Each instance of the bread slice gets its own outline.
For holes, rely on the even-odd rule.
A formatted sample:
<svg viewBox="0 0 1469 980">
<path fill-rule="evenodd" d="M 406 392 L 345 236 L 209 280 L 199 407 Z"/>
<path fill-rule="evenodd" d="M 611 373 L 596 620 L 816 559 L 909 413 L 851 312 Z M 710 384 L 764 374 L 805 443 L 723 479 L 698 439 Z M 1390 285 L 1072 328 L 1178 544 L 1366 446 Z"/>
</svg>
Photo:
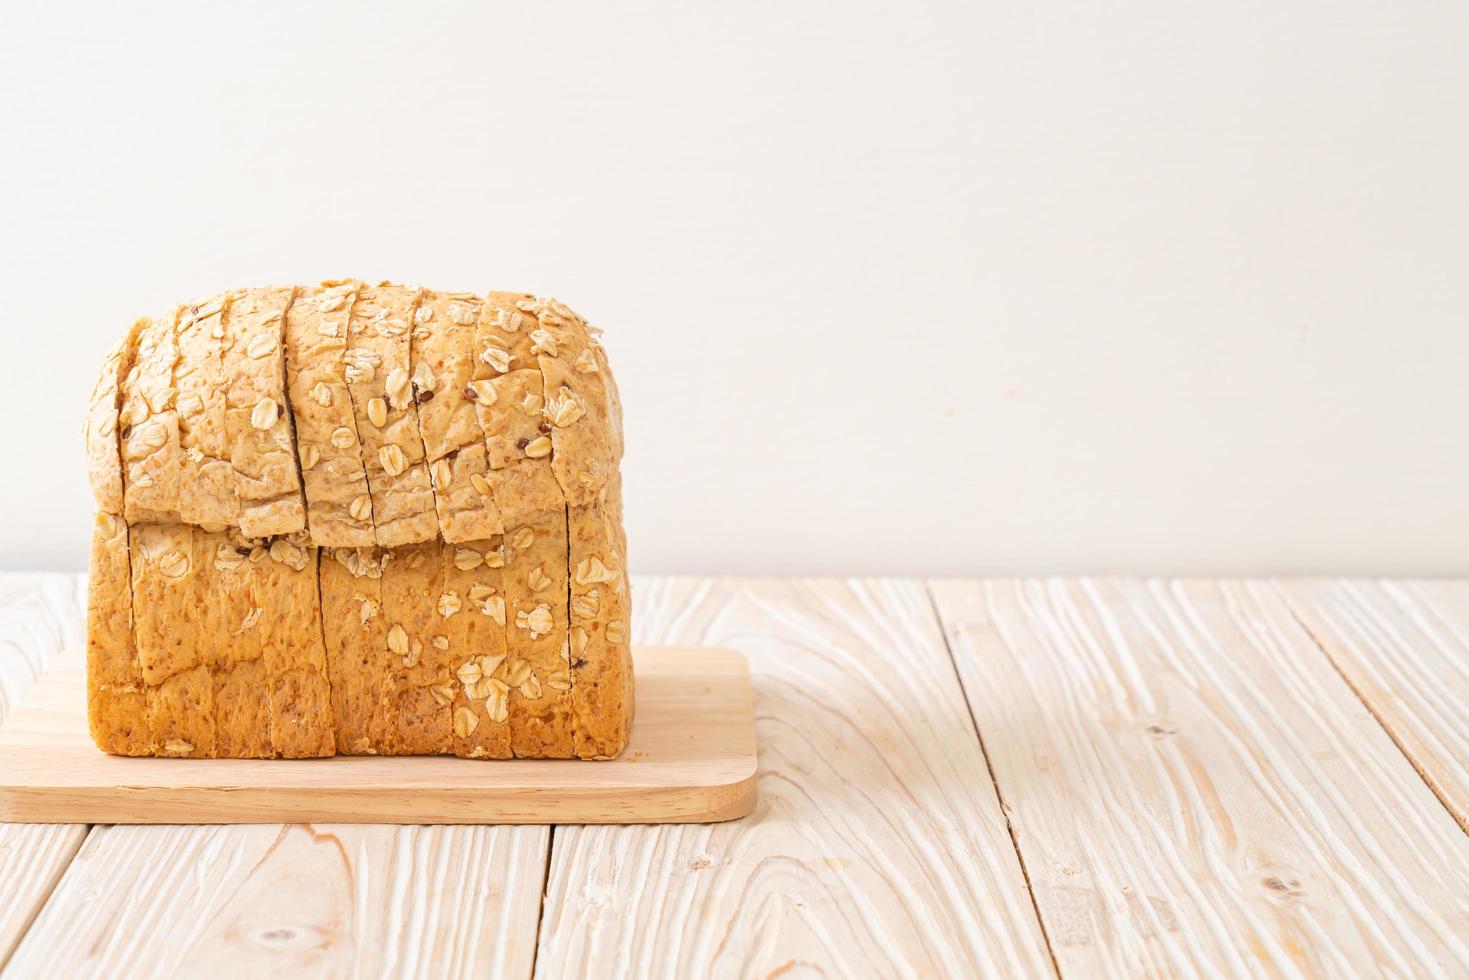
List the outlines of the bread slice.
<svg viewBox="0 0 1469 980">
<path fill-rule="evenodd" d="M 152 322 L 142 318 L 134 322 L 107 357 L 91 395 L 85 428 L 88 458 L 89 479 L 99 511 L 94 517 L 89 565 L 87 634 L 89 727 L 95 743 L 105 751 L 121 755 L 152 755 L 155 748 L 148 729 L 146 689 L 133 637 L 131 576 L 128 525 L 121 515 L 124 509 L 124 470 L 119 417 L 124 398 L 124 381 L 132 372 L 139 336 Z"/>
<path fill-rule="evenodd" d="M 544 420 L 544 385 L 530 335 L 536 323 L 514 306 L 525 294 L 489 293 L 477 328 L 477 373 L 488 376 L 477 386 L 489 396 L 476 399 L 476 411 L 486 438 L 491 492 L 506 533 L 504 587 L 507 610 L 507 645 L 512 654 L 506 677 L 511 689 L 510 720 L 513 753 L 518 756 L 573 757 L 575 749 L 571 723 L 566 501 L 552 470 L 550 427 Z"/>
<path fill-rule="evenodd" d="M 295 418 L 295 429 L 307 507 L 307 521 L 312 543 L 320 548 L 367 548 L 376 543 L 371 501 L 352 402 L 344 372 L 349 315 L 361 284 L 349 281 L 303 290 L 286 314 L 286 362 L 288 398 Z"/>
<path fill-rule="evenodd" d="M 435 700 L 444 700 L 451 708 L 452 752 L 464 758 L 508 758 L 512 756 L 507 675 L 507 608 L 504 589 L 505 552 L 501 536 L 480 540 L 441 545 L 443 591 L 436 606 L 441 618 L 438 632 L 429 645 L 436 647 L 441 636 L 450 674 L 447 688 L 430 688 Z"/>
<path fill-rule="evenodd" d="M 318 566 L 320 603 L 328 675 L 336 728 L 335 733 L 337 752 L 344 755 L 389 754 L 395 752 L 396 697 L 387 651 L 387 627 L 383 607 L 383 559 L 373 548 L 335 549 L 321 553 Z"/>
<path fill-rule="evenodd" d="M 226 407 L 226 428 L 240 505 L 239 528 L 247 538 L 266 538 L 305 530 L 305 508 L 291 422 L 291 409 L 286 397 L 283 338 L 285 316 L 298 287 L 247 289 L 235 297 L 227 310 L 230 344 L 224 364 L 229 383 Z"/>
<path fill-rule="evenodd" d="M 635 715 L 635 677 L 631 651 L 631 589 L 626 531 L 625 531 L 620 463 L 624 451 L 622 405 L 615 379 L 608 366 L 604 348 L 599 344 L 594 344 L 593 349 L 599 364 L 609 403 L 609 428 L 617 463 L 609 477 L 605 504 L 616 552 L 621 558 L 624 588 L 621 594 L 621 630 L 614 628 L 614 620 L 609 618 L 604 640 L 611 649 L 612 662 L 625 664 L 618 686 L 621 692 L 620 716 L 626 744 Z"/>
<path fill-rule="evenodd" d="M 255 595 L 262 612 L 259 628 L 265 683 L 269 706 L 269 722 L 266 727 L 273 755 L 288 758 L 331 756 L 335 749 L 334 722 L 321 616 L 316 549 L 312 548 L 305 533 L 291 536 L 278 537 L 262 547 L 264 557 L 251 556 L 256 576 Z"/>
<path fill-rule="evenodd" d="M 124 507 L 123 472 L 118 433 L 122 382 L 131 369 L 138 334 L 149 321 L 142 319 L 134 322 L 117 345 L 108 354 L 91 394 L 85 427 L 89 480 L 97 507 L 106 514 L 122 514 Z"/>
<path fill-rule="evenodd" d="M 148 727 L 146 689 L 133 640 L 131 577 L 129 565 L 128 528 L 122 517 L 102 511 L 94 517 L 88 582 L 87 633 L 89 726 L 94 742 L 107 753 L 131 756 L 153 755 L 154 746 Z"/>
<path fill-rule="evenodd" d="M 193 573 L 196 614 L 178 627 L 202 638 L 202 656 L 210 669 L 215 740 L 214 755 L 224 758 L 272 758 L 270 690 L 264 658 L 265 611 L 258 597 L 260 564 L 267 554 L 262 546 L 245 538 L 234 528 L 224 531 L 195 530 L 193 537 Z"/>
<path fill-rule="evenodd" d="M 543 379 L 544 415 L 552 445 L 552 469 L 567 501 L 570 579 L 569 611 L 571 687 L 577 757 L 608 758 L 621 753 L 629 734 L 633 712 L 626 547 L 621 528 L 621 489 L 617 466 L 622 455 L 620 405 L 602 349 L 584 320 L 556 299 L 517 299 L 514 307 L 534 321 L 535 327 L 520 331 L 529 338 Z"/>
<path fill-rule="evenodd" d="M 139 330 L 134 361 L 123 382 L 123 401 L 119 416 L 124 474 L 124 515 L 130 524 L 175 522 L 178 516 L 180 447 L 173 375 L 178 353 L 173 330 L 180 311 L 176 308 L 161 318 L 149 321 Z"/>
<path fill-rule="evenodd" d="M 417 311 L 411 337 L 412 378 L 417 401 L 417 414 L 433 488 L 440 535 L 445 542 L 455 543 L 486 539 L 503 531 L 487 480 L 488 466 L 483 432 L 477 418 L 474 404 L 480 393 L 473 388 L 475 328 L 479 318 L 481 300 L 471 293 L 426 293 Z"/>
<path fill-rule="evenodd" d="M 361 440 L 378 545 L 389 548 L 431 540 L 438 534 L 436 511 L 419 429 L 410 371 L 410 326 L 422 291 L 414 287 L 385 285 L 361 289 L 350 318 L 345 370 Z"/>
<path fill-rule="evenodd" d="M 129 533 L 134 639 L 145 685 L 148 733 L 158 755 L 206 758 L 215 754 L 212 682 L 199 630 L 186 628 L 196 611 L 193 552 L 194 527 L 177 524 L 132 524 Z"/>
<path fill-rule="evenodd" d="M 224 372 L 225 310 L 233 296 L 222 294 L 181 312 L 174 333 L 179 353 L 174 375 L 181 456 L 179 495 L 180 521 L 216 531 L 239 525 L 239 504 L 225 420 L 225 391 L 227 386 Z"/>
<path fill-rule="evenodd" d="M 443 642 L 436 646 L 434 640 L 439 634 L 441 598 L 444 594 L 441 555 L 442 544 L 436 541 L 403 546 L 388 555 L 383 568 L 382 582 L 389 674 L 392 681 L 396 730 L 390 750 L 397 754 L 434 754 L 448 751 L 451 741 L 451 711 L 442 689 L 450 681 L 449 654 Z"/>
<path fill-rule="evenodd" d="M 571 575 L 570 615 L 571 619 L 570 643 L 573 710 L 577 757 L 584 758 L 611 758 L 620 753 L 627 742 L 632 716 L 630 647 L 628 642 L 629 598 L 625 544 L 617 528 L 621 500 L 608 500 L 615 493 L 620 496 L 620 480 L 615 476 L 613 485 L 603 489 L 599 500 L 569 509 L 571 552 L 574 558 Z"/>
</svg>

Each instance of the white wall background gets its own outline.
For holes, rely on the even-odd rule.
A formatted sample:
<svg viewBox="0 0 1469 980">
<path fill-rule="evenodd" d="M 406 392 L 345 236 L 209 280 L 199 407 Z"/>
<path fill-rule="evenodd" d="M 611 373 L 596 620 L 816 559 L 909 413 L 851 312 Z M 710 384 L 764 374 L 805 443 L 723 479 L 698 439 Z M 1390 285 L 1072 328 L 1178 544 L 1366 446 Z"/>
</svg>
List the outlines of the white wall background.
<svg viewBox="0 0 1469 980">
<path fill-rule="evenodd" d="M 463 289 L 514 288 L 557 294 L 604 327 L 626 401 L 628 519 L 636 570 L 759 573 L 1080 571 L 1469 573 L 1469 4 L 1361 0 L 1089 3 L 342 3 L 311 4 L 6 3 L 0 13 L 0 381 L 7 460 L 0 493 L 0 567 L 81 567 L 90 509 L 79 431 L 86 395 L 103 351 L 133 315 L 228 286 L 355 275 Z"/>
</svg>

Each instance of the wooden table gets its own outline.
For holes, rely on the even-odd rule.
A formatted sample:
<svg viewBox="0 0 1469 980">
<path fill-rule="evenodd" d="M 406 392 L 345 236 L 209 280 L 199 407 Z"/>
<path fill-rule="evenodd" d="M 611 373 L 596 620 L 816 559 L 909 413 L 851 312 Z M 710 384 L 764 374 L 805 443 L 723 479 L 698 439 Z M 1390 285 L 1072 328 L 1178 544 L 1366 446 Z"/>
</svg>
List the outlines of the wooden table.
<svg viewBox="0 0 1469 980">
<path fill-rule="evenodd" d="M 869 976 L 1469 975 L 1469 581 L 760 580 L 653 578 L 636 583 L 638 642 L 722 644 L 747 653 L 755 673 L 761 801 L 753 817 L 723 825 L 591 827 L 271 826 L 181 827 L 0 826 L 0 957 L 10 977 L 139 976 Z M 0 712 L 56 650 L 81 642 L 83 581 L 71 575 L 0 576 Z"/>
</svg>

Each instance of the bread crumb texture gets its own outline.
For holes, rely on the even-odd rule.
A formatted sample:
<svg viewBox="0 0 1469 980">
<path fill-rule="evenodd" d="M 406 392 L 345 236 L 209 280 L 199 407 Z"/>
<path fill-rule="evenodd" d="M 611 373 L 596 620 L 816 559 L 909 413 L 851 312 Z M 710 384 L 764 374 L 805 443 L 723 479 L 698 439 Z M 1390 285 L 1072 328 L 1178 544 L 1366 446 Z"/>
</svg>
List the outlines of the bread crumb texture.
<svg viewBox="0 0 1469 980">
<path fill-rule="evenodd" d="M 560 301 L 518 293 L 439 292 L 414 286 L 343 281 L 228 291 L 132 323 L 107 355 L 90 399 L 84 436 L 96 511 L 91 550 L 87 633 L 89 722 L 97 747 L 117 755 L 227 758 L 450 754 L 468 758 L 615 758 L 626 745 L 634 712 L 625 539 L 621 513 L 621 404 L 597 330 Z"/>
</svg>

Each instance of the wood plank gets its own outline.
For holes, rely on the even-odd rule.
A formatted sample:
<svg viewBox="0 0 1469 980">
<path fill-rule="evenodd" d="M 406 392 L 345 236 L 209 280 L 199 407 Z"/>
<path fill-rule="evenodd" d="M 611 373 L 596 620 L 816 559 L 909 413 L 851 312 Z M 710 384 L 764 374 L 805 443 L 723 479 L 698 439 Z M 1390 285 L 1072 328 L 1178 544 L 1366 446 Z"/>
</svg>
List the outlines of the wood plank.
<svg viewBox="0 0 1469 980">
<path fill-rule="evenodd" d="M 1391 581 L 1300 579 L 1278 581 L 1289 605 L 1464 830 L 1469 833 L 1469 674 L 1469 580 Z"/>
<path fill-rule="evenodd" d="M 87 831 L 86 826 L 45 824 L 28 825 L 0 824 L 0 967 L 4 966 L 81 845 Z"/>
<path fill-rule="evenodd" d="M 0 722 L 8 717 L 35 679 L 62 649 L 80 649 L 85 640 L 85 576 L 56 573 L 20 573 L 0 572 Z"/>
<path fill-rule="evenodd" d="M 638 647 L 632 652 L 638 673 L 637 718 L 627 750 L 617 760 L 470 760 L 451 756 L 389 757 L 359 756 L 287 760 L 128 758 L 106 755 L 95 748 L 87 731 L 84 669 L 80 656 L 64 657 L 36 683 L 22 708 L 0 731 L 0 819 L 32 821 L 77 820 L 111 823 L 317 823 L 337 821 L 392 823 L 698 822 L 736 818 L 751 811 L 755 786 L 755 746 L 748 667 L 740 653 L 710 647 Z"/>
<path fill-rule="evenodd" d="M 16 976 L 208 976 L 214 978 L 278 976 L 527 977 L 531 972 L 549 827 L 264 826 L 240 827 L 97 827 L 92 833 L 14 955 L 8 971 Z"/>
<path fill-rule="evenodd" d="M 84 629 L 85 579 L 77 575 L 0 573 L 0 724 L 58 651 L 81 643 Z M 86 835 L 86 826 L 65 824 L 22 826 L 0 823 L 0 966 L 4 965 Z"/>
<path fill-rule="evenodd" d="M 683 579 L 637 582 L 633 623 L 640 641 L 726 644 L 749 655 L 755 680 L 761 797 L 754 814 L 738 822 L 706 826 L 558 828 L 537 960 L 538 976 L 606 976 L 859 975 L 1040 976 L 1053 971 L 1024 880 L 927 596 L 911 581 L 823 582 Z"/>
<path fill-rule="evenodd" d="M 1466 975 L 1469 967 L 1469 841 L 1292 616 L 1269 583 L 1053 581 L 934 582 L 932 586 L 1062 973 L 1079 975 Z"/>
</svg>

